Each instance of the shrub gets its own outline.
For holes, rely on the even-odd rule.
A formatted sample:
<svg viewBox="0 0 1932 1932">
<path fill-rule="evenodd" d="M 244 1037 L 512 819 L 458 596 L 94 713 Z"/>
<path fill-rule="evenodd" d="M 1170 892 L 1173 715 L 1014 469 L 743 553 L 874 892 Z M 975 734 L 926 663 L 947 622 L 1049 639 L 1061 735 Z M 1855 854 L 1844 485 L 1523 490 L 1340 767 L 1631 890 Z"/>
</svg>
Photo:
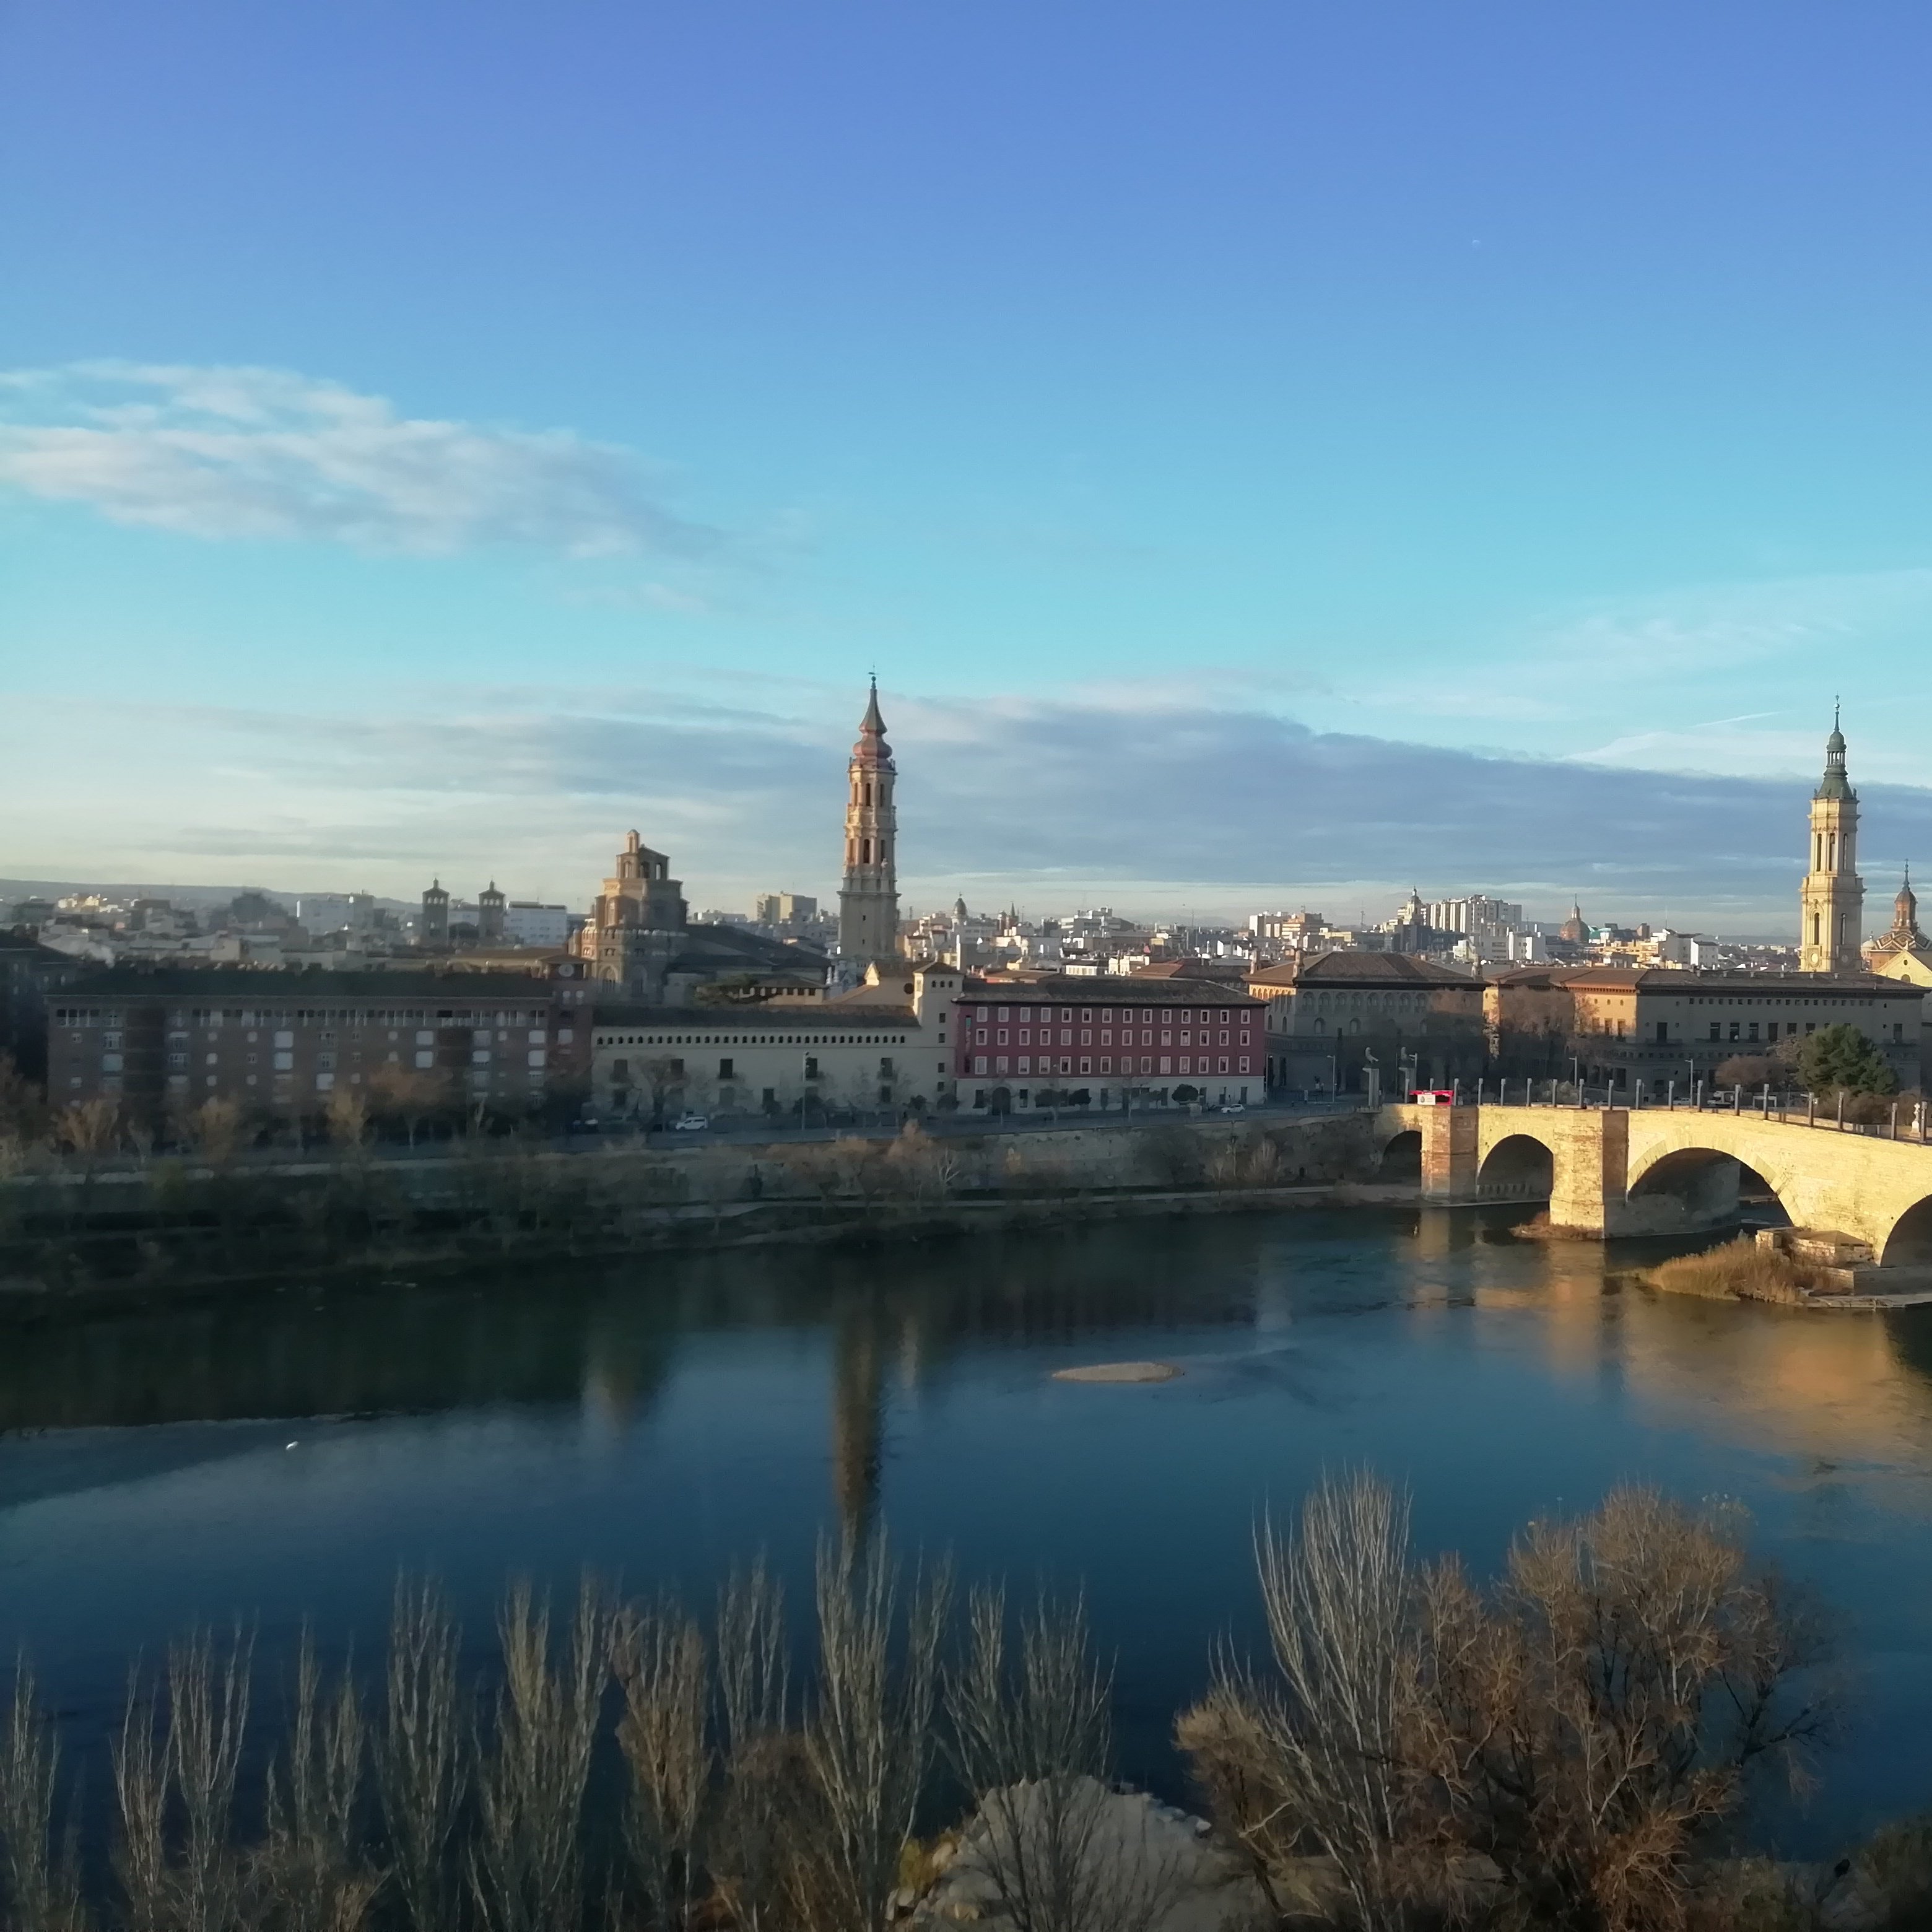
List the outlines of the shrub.
<svg viewBox="0 0 1932 1932">
<path fill-rule="evenodd" d="M 1797 1070 L 1804 1086 L 1821 1100 L 1834 1100 L 1838 1094 L 1889 1096 L 1897 1092 L 1898 1081 L 1880 1052 L 1857 1028 L 1842 1024 L 1825 1026 L 1802 1041 L 1798 1054 Z"/>
</svg>

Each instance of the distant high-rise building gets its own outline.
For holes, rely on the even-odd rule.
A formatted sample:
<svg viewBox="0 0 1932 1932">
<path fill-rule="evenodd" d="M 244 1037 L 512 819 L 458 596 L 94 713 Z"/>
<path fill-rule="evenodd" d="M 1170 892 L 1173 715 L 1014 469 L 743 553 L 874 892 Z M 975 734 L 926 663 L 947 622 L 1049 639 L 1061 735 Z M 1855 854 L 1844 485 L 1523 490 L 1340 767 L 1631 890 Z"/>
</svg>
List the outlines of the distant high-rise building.
<svg viewBox="0 0 1932 1932">
<path fill-rule="evenodd" d="M 849 760 L 844 881 L 840 894 L 839 948 L 844 962 L 856 968 L 892 958 L 898 952 L 898 903 L 896 872 L 896 815 L 892 801 L 897 771 L 880 710 L 874 680 L 858 739 Z"/>
<path fill-rule="evenodd" d="M 506 907 L 503 918 L 503 938 L 514 946 L 550 949 L 562 947 L 568 943 L 571 926 L 570 914 L 566 905 L 512 902 Z"/>
<path fill-rule="evenodd" d="M 1810 868 L 1801 887 L 1800 971 L 1827 974 L 1850 974 L 1861 971 L 1862 911 L 1864 886 L 1855 866 L 1858 812 L 1857 795 L 1849 783 L 1846 765 L 1846 743 L 1834 711 L 1834 728 L 1827 741 L 1826 770 L 1811 803 Z"/>
<path fill-rule="evenodd" d="M 1482 894 L 1471 894 L 1464 898 L 1432 902 L 1427 908 L 1428 924 L 1436 931 L 1457 934 L 1468 939 L 1479 957 L 1499 958 L 1508 957 L 1509 934 L 1523 924 L 1522 904 L 1502 902 Z"/>
</svg>

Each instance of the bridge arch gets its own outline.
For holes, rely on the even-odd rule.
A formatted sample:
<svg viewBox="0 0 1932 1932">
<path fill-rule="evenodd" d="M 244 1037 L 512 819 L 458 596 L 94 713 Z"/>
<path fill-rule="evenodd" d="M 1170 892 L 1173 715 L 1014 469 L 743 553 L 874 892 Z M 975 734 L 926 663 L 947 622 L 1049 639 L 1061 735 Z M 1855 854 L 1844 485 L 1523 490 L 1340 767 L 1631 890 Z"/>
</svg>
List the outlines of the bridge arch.
<svg viewBox="0 0 1932 1932">
<path fill-rule="evenodd" d="M 1515 1131 L 1498 1136 L 1483 1157 L 1478 1172 L 1478 1192 L 1483 1198 L 1514 1201 L 1547 1201 L 1554 1192 L 1555 1153 L 1548 1143 L 1535 1135 Z"/>
<path fill-rule="evenodd" d="M 1932 1195 L 1908 1208 L 1894 1223 L 1876 1258 L 1884 1266 L 1932 1266 Z"/>
<path fill-rule="evenodd" d="M 1663 1232 L 1671 1226 L 1713 1226 L 1738 1218 L 1744 1196 L 1769 1195 L 1789 1221 L 1798 1220 L 1776 1177 L 1767 1175 L 1728 1149 L 1695 1144 L 1661 1150 L 1640 1165 L 1634 1162 L 1627 1184 L 1626 1198 L 1630 1208 Z"/>
<path fill-rule="evenodd" d="M 1386 1182 L 1420 1181 L 1422 1172 L 1422 1136 L 1419 1130 L 1412 1128 L 1401 1131 L 1387 1139 L 1382 1150 L 1378 1171 L 1378 1178 Z"/>
</svg>

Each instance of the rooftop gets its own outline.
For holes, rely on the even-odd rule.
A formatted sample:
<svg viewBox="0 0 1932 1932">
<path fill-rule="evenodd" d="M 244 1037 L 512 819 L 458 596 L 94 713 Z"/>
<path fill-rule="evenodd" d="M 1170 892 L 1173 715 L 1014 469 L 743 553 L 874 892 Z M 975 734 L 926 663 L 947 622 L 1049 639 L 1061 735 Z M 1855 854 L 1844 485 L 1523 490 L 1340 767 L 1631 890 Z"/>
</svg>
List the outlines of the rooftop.
<svg viewBox="0 0 1932 1932">
<path fill-rule="evenodd" d="M 1385 989 L 1395 987 L 1436 986 L 1472 988 L 1481 983 L 1468 974 L 1414 955 L 1380 952 L 1336 951 L 1304 954 L 1250 974 L 1247 982 L 1253 987 L 1344 986 Z"/>
<path fill-rule="evenodd" d="M 830 1034 L 915 1027 L 919 1024 L 909 1006 L 874 1004 L 842 1006 L 818 1003 L 768 1003 L 732 1006 L 661 1006 L 608 1005 L 598 1008 L 592 1022 L 595 1032 L 645 1030 L 698 1034 L 753 1030 L 785 1034 Z"/>
<path fill-rule="evenodd" d="M 1751 973 L 1736 970 L 1606 965 L 1562 966 L 1534 965 L 1497 974 L 1490 982 L 1504 988 L 1641 992 L 1652 994 L 1702 994 L 1709 993 L 1820 994 L 1843 993 L 1864 996 L 1892 994 L 1900 989 L 1922 995 L 1924 990 L 1906 982 L 1869 974 L 1834 975 L 1790 972 Z"/>
<path fill-rule="evenodd" d="M 1023 981 L 967 981 L 959 997 L 962 1001 L 978 1004 L 995 999 L 1020 1004 L 1047 1001 L 1090 1005 L 1192 1006 L 1207 998 L 1218 1001 L 1250 1003 L 1250 996 L 1237 978 L 1234 982 L 1182 978 L 1148 980 L 1124 976 L 1048 976 Z"/>
<path fill-rule="evenodd" d="M 258 1003 L 351 998 L 474 1000 L 478 998 L 500 998 L 525 1002 L 542 996 L 548 982 L 527 974 L 415 969 L 336 970 L 321 968 L 164 967 L 152 968 L 123 967 L 95 970 L 64 991 L 64 998 L 211 996 Z"/>
</svg>

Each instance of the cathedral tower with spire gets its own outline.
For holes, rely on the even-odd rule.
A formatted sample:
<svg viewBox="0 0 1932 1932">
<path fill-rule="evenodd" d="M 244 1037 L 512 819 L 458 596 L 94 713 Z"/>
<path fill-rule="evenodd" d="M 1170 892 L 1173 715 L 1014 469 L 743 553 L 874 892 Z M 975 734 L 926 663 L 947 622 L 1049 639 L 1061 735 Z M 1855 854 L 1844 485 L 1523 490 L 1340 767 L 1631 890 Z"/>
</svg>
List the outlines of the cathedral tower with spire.
<svg viewBox="0 0 1932 1932">
<path fill-rule="evenodd" d="M 898 906 L 896 867 L 895 764 L 879 706 L 874 678 L 859 736 L 849 760 L 844 878 L 839 898 L 839 948 L 843 962 L 860 974 L 872 963 L 892 960 L 898 955 Z"/>
<path fill-rule="evenodd" d="M 1846 743 L 1834 708 L 1834 728 L 1827 742 L 1826 771 L 1810 808 L 1810 868 L 1801 887 L 1800 970 L 1808 973 L 1850 975 L 1863 970 L 1860 947 L 1864 886 L 1856 867 L 1858 802 L 1846 772 Z"/>
</svg>

